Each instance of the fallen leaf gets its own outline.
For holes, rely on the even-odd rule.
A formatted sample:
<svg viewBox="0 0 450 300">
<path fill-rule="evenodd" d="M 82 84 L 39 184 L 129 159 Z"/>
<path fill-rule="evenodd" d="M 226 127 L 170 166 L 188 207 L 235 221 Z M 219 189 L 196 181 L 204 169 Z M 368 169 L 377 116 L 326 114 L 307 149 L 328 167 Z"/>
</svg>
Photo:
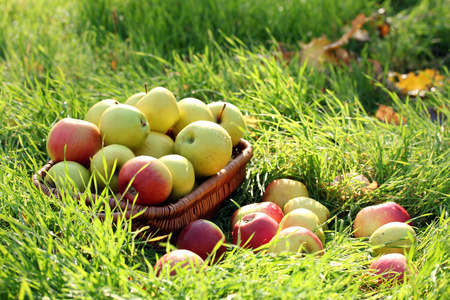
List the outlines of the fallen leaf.
<svg viewBox="0 0 450 300">
<path fill-rule="evenodd" d="M 386 37 L 389 33 L 391 28 L 389 23 L 385 21 L 385 22 L 377 26 L 378 32 L 379 32 L 379 36 L 382 38 Z"/>
<path fill-rule="evenodd" d="M 415 97 L 424 95 L 426 91 L 436 86 L 443 86 L 445 76 L 441 75 L 439 71 L 432 69 L 427 69 L 424 71 L 418 71 L 416 76 L 416 72 L 411 72 L 407 74 L 392 73 L 388 76 L 388 80 L 394 83 L 395 87 L 401 91 L 401 93 Z"/>
<path fill-rule="evenodd" d="M 306 62 L 311 65 L 316 67 L 320 67 L 326 61 L 330 60 L 330 56 L 327 50 L 324 48 L 332 43 L 324 36 L 323 36 L 319 38 L 314 38 L 310 43 L 306 44 L 299 44 L 302 48 L 301 53 L 300 51 L 301 63 L 302 65 Z"/>
<path fill-rule="evenodd" d="M 352 28 L 346 33 L 337 41 L 324 47 L 324 51 L 331 51 L 341 47 L 348 42 L 349 39 L 365 24 L 366 20 L 366 16 L 362 13 L 361 13 L 351 22 L 352 26 Z"/>
<path fill-rule="evenodd" d="M 400 125 L 400 117 L 391 107 L 384 105 L 379 105 L 379 107 L 376 113 L 376 118 L 380 120 L 391 124 Z M 407 120 L 406 117 L 403 117 L 402 122 L 402 124 L 405 124 Z"/>
</svg>

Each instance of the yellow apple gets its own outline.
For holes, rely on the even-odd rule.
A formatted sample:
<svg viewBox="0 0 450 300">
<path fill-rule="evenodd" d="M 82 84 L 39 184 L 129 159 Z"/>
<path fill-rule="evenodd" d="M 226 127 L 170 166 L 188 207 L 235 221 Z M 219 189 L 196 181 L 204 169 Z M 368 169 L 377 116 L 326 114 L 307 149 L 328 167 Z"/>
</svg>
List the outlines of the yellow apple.
<svg viewBox="0 0 450 300">
<path fill-rule="evenodd" d="M 213 116 L 211 111 L 205 103 L 198 99 L 194 98 L 184 98 L 178 102 L 178 106 L 180 114 L 180 117 L 177 123 L 173 127 L 172 125 L 172 130 L 175 136 L 185 127 L 189 124 L 196 121 L 204 120 L 213 122 Z"/>
<path fill-rule="evenodd" d="M 330 217 L 330 212 L 327 207 L 323 205 L 319 202 L 311 198 L 307 197 L 297 197 L 288 201 L 285 205 L 283 210 L 285 214 L 287 214 L 295 209 L 302 208 L 310 209 L 309 210 L 316 214 L 319 219 L 321 224 L 325 223 Z M 327 229 L 327 224 L 322 228 Z"/>
<path fill-rule="evenodd" d="M 150 127 L 145 116 L 141 111 L 134 107 L 126 104 L 120 104 L 107 108 L 100 119 L 100 132 L 104 140 L 105 145 L 116 144 L 120 144 L 125 146 L 132 150 L 132 151 L 138 148 L 143 144 L 150 132 Z"/>
<path fill-rule="evenodd" d="M 230 135 L 232 139 L 233 146 L 237 145 L 243 136 L 246 129 L 244 118 L 242 114 L 238 108 L 234 105 L 230 103 L 220 102 L 214 102 L 207 105 L 212 112 L 214 121 L 223 127 Z"/>
<path fill-rule="evenodd" d="M 130 106 L 135 106 L 140 99 L 147 94 L 144 92 L 139 92 L 141 93 L 136 93 L 130 96 L 125 102 L 125 104 L 132 105 Z"/>
<path fill-rule="evenodd" d="M 267 201 L 272 202 L 278 205 L 282 208 L 284 208 L 285 204 L 290 200 L 297 197 L 309 197 L 308 191 L 306 187 L 303 183 L 296 180 L 290 179 L 275 179 L 267 185 L 262 201 Z"/>
<path fill-rule="evenodd" d="M 74 185 L 77 190 L 81 193 L 85 191 L 89 181 L 90 177 L 90 172 L 82 165 L 76 162 L 72 161 L 62 161 L 53 165 L 49 170 L 44 178 L 44 182 L 51 187 L 55 187 L 62 191 Z"/>
<path fill-rule="evenodd" d="M 194 168 L 190 161 L 184 157 L 176 154 L 172 154 L 161 157 L 160 159 L 168 168 L 172 176 L 172 189 L 171 193 L 168 198 L 169 201 L 175 201 L 181 198 L 185 195 L 192 191 L 195 181 L 195 175 Z"/>
<path fill-rule="evenodd" d="M 270 241 L 270 245 L 268 251 L 270 253 L 280 253 L 285 252 L 302 253 L 315 254 L 319 256 L 324 254 L 323 246 L 321 242 L 317 236 L 313 232 L 306 228 L 297 226 L 292 226 L 294 227 L 289 227 L 282 230 Z"/>
<path fill-rule="evenodd" d="M 125 146 L 117 144 L 112 144 L 104 147 L 95 154 L 91 160 L 90 170 L 94 177 L 96 181 L 97 187 L 101 190 L 107 186 L 109 186 L 114 193 L 119 192 L 118 183 L 118 175 L 123 165 L 129 160 L 135 156 L 131 150 Z"/>
<path fill-rule="evenodd" d="M 207 177 L 215 174 L 227 165 L 232 154 L 232 143 L 231 138 L 226 130 L 218 124 L 211 121 L 196 121 L 186 126 L 177 136 L 175 142 L 175 153 L 185 157 L 191 162 L 194 167 L 196 177 Z"/>
<path fill-rule="evenodd" d="M 305 208 L 299 208 L 290 212 L 284 216 L 280 223 L 280 229 L 284 229 L 289 227 L 298 226 L 306 228 L 312 231 L 320 240 L 323 246 L 325 242 L 325 236 L 322 228 L 319 227 L 321 223 L 319 219 L 316 214 L 309 210 Z"/>
<path fill-rule="evenodd" d="M 168 89 L 161 87 L 156 87 L 152 89 L 136 103 L 135 107 L 142 111 L 146 117 L 152 130 L 158 132 L 165 133 L 180 119 L 180 114 L 175 96 Z"/>
<path fill-rule="evenodd" d="M 111 99 L 106 99 L 98 102 L 93 105 L 88 111 L 84 119 L 84 120 L 94 124 L 99 128 L 99 124 L 101 116 L 106 109 L 112 106 L 120 104 L 119 103 L 119 102 L 115 100 Z"/>
<path fill-rule="evenodd" d="M 375 255 L 391 253 L 398 253 L 403 254 L 408 253 L 411 247 L 416 241 L 416 234 L 414 230 L 411 226 L 406 223 L 400 222 L 391 222 L 383 225 L 373 232 L 369 239 L 369 244 L 374 247 L 373 252 Z"/>
<path fill-rule="evenodd" d="M 159 158 L 166 155 L 174 154 L 174 142 L 168 135 L 158 132 L 154 131 L 150 131 L 149 135 L 141 146 L 133 152 L 136 156 L 143 155 L 152 156 L 156 158 Z"/>
</svg>

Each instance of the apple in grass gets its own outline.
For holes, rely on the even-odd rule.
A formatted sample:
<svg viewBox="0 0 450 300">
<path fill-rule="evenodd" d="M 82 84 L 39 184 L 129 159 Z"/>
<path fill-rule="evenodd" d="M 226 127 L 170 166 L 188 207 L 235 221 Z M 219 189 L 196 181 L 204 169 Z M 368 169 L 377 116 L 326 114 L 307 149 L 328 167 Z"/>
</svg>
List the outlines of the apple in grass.
<svg viewBox="0 0 450 300">
<path fill-rule="evenodd" d="M 120 104 L 118 101 L 111 99 L 106 99 L 98 102 L 93 105 L 88 111 L 84 119 L 84 120 L 92 123 L 99 127 L 100 120 L 101 116 L 106 109 L 112 106 L 114 106 Z"/>
<path fill-rule="evenodd" d="M 124 145 L 133 151 L 139 148 L 144 143 L 150 132 L 150 127 L 145 115 L 138 109 L 132 106 L 124 104 L 120 104 L 108 108 L 104 112 L 101 117 L 99 126 L 100 132 L 104 140 L 105 145 L 118 144 Z"/>
<path fill-rule="evenodd" d="M 263 245 L 268 243 L 277 233 L 279 228 L 279 224 L 271 217 L 264 213 L 258 212 L 253 212 L 255 213 L 250 213 L 242 217 L 234 226 L 232 232 L 232 240 L 233 244 L 249 249 L 254 249 L 258 248 Z"/>
<path fill-rule="evenodd" d="M 356 238 L 365 237 L 370 237 L 373 233 L 376 230 L 383 225 L 392 222 L 407 222 L 412 226 L 411 218 L 407 211 L 403 207 L 397 203 L 393 202 L 387 202 L 385 203 L 366 207 L 359 211 L 355 218 L 353 226 L 354 228 L 354 235 Z"/>
<path fill-rule="evenodd" d="M 416 234 L 413 228 L 409 225 L 405 223 L 401 222 L 392 222 L 381 226 L 371 235 L 369 239 L 369 243 L 373 249 L 373 254 L 376 255 L 391 253 L 399 253 L 401 254 L 408 253 L 411 247 L 416 241 Z"/>
<path fill-rule="evenodd" d="M 270 241 L 268 252 L 271 253 L 281 253 L 285 252 L 296 253 L 304 253 L 313 254 L 321 256 L 324 252 L 322 243 L 316 235 L 310 230 L 306 228 L 298 226 L 292 226 L 294 227 L 289 227 L 282 230 Z"/>
<path fill-rule="evenodd" d="M 369 273 L 374 276 L 379 276 L 379 277 L 376 283 L 378 284 L 390 282 L 393 283 L 402 283 L 411 275 L 416 273 L 416 270 L 414 266 L 409 264 L 408 260 L 403 254 L 397 253 L 388 253 L 377 258 L 369 267 Z"/>
<path fill-rule="evenodd" d="M 118 180 L 118 185 L 120 193 L 129 201 L 141 205 L 158 205 L 162 203 L 167 199 L 171 192 L 172 186 L 172 177 L 170 172 L 166 165 L 158 159 L 150 156 L 137 156 L 127 161 L 122 167 L 119 173 Z"/>
<path fill-rule="evenodd" d="M 158 132 L 154 131 L 150 131 L 149 135 L 144 142 L 138 149 L 134 150 L 134 154 L 137 156 L 142 155 L 152 156 L 156 158 L 159 158 L 166 155 L 174 154 L 174 142 L 168 135 Z"/>
<path fill-rule="evenodd" d="M 216 263 L 224 258 L 226 251 L 226 239 L 224 234 L 218 226 L 209 220 L 201 219 L 192 222 L 182 229 L 177 239 L 176 246 L 179 249 L 184 249 L 189 250 L 199 255 L 205 262 L 209 256 L 211 259 L 211 263 Z"/>
<path fill-rule="evenodd" d="M 96 181 L 97 187 L 101 190 L 108 186 L 109 186 L 114 193 L 119 192 L 118 181 L 118 175 L 123 165 L 129 160 L 135 157 L 134 153 L 130 149 L 125 146 L 117 144 L 112 144 L 104 147 L 95 154 L 91 160 L 90 170 L 94 177 Z"/>
<path fill-rule="evenodd" d="M 176 137 L 180 131 L 185 127 L 193 122 L 202 120 L 209 121 L 213 122 L 213 116 L 211 111 L 205 103 L 198 99 L 194 98 L 184 98 L 178 102 L 178 106 L 180 114 L 179 120 L 173 125 L 171 129 Z"/>
<path fill-rule="evenodd" d="M 91 175 L 89 171 L 82 165 L 76 162 L 72 161 L 63 161 L 55 164 L 48 170 L 44 178 L 44 182 L 49 186 L 53 188 L 57 188 L 60 190 L 67 190 L 68 187 L 75 186 L 78 192 L 83 193 L 86 189 Z"/>
<path fill-rule="evenodd" d="M 316 214 L 319 219 L 321 225 L 324 224 L 323 227 L 325 229 L 329 228 L 324 223 L 330 218 L 330 212 L 327 207 L 322 204 L 316 200 L 308 197 L 297 197 L 288 201 L 285 205 L 283 210 L 285 214 L 287 214 L 292 211 L 299 208 L 304 208 L 309 210 Z"/>
<path fill-rule="evenodd" d="M 200 256 L 189 250 L 183 249 L 176 249 L 164 255 L 158 260 L 154 266 L 154 271 L 156 272 L 156 276 L 160 276 L 163 270 L 167 270 L 170 276 L 176 275 L 182 269 L 190 269 L 199 270 L 204 263 L 204 260 Z"/>
<path fill-rule="evenodd" d="M 173 202 L 181 198 L 187 194 L 192 191 L 195 183 L 195 175 L 194 168 L 190 161 L 184 157 L 176 154 L 171 154 L 159 158 L 168 168 L 172 176 L 172 189 L 170 194 L 168 200 Z"/>
<path fill-rule="evenodd" d="M 293 210 L 285 215 L 279 224 L 281 229 L 284 229 L 290 227 L 298 226 L 306 228 L 312 231 L 319 239 L 324 246 L 325 240 L 325 236 L 322 228 L 319 227 L 321 223 L 319 219 L 316 214 L 309 210 L 304 208 L 299 208 Z"/>
<path fill-rule="evenodd" d="M 288 201 L 294 198 L 299 197 L 309 197 L 309 193 L 305 185 L 301 182 L 296 180 L 290 179 L 275 179 L 268 184 L 265 190 L 262 200 L 263 202 L 267 201 L 272 202 L 283 208 Z"/>
<path fill-rule="evenodd" d="M 246 130 L 246 126 L 244 118 L 240 110 L 234 105 L 230 103 L 229 104 L 221 101 L 209 103 L 207 106 L 211 111 L 213 115 L 213 121 L 217 123 L 227 130 L 230 135 L 232 139 L 233 146 L 237 145 L 243 136 Z"/>
<path fill-rule="evenodd" d="M 259 203 L 253 203 L 245 205 L 240 208 L 234 212 L 233 216 L 231 217 L 230 228 L 233 229 L 234 225 L 244 216 L 250 213 L 255 212 L 259 212 L 267 214 L 271 217 L 278 223 L 284 218 L 284 214 L 281 208 L 277 205 L 271 202 L 263 202 Z"/>
<path fill-rule="evenodd" d="M 165 88 L 161 87 L 156 87 L 152 89 L 136 103 L 135 107 L 144 113 L 152 130 L 158 132 L 165 133 L 180 119 L 180 113 L 176 99 L 172 92 Z"/>
<path fill-rule="evenodd" d="M 216 123 L 209 121 L 196 121 L 186 126 L 177 136 L 175 142 L 175 153 L 187 158 L 193 165 L 196 177 L 207 177 L 215 174 L 227 165 L 232 155 L 232 143 L 231 138 L 225 129 Z"/>
<path fill-rule="evenodd" d="M 102 138 L 99 130 L 97 126 L 87 121 L 70 118 L 64 118 L 57 122 L 51 129 L 48 135 L 46 145 L 47 152 L 51 160 L 56 163 L 66 160 L 69 161 L 74 161 L 84 166 L 89 166 L 91 157 L 102 148 Z"/>
</svg>

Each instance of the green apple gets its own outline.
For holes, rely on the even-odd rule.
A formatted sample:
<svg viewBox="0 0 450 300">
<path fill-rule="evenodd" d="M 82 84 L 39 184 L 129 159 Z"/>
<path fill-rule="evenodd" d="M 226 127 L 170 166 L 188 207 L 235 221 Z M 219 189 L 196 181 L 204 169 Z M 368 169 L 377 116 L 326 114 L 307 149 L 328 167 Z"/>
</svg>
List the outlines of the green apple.
<svg viewBox="0 0 450 300">
<path fill-rule="evenodd" d="M 232 143 L 231 138 L 226 130 L 218 124 L 211 121 L 197 121 L 188 125 L 180 131 L 175 141 L 175 153 L 185 157 L 191 162 L 194 167 L 196 177 L 207 177 L 215 174 L 227 165 L 232 154 Z"/>
<path fill-rule="evenodd" d="M 130 96 L 125 102 L 125 104 L 132 105 L 130 106 L 135 106 L 140 99 L 147 94 L 144 92 L 139 92 L 141 93 L 136 93 Z"/>
<path fill-rule="evenodd" d="M 115 100 L 111 99 L 106 99 L 98 102 L 93 105 L 88 111 L 84 119 L 84 120 L 94 124 L 99 128 L 99 124 L 101 116 L 106 109 L 112 106 L 120 104 L 119 103 L 119 102 Z"/>
<path fill-rule="evenodd" d="M 177 123 L 173 127 L 172 125 L 172 130 L 175 136 L 185 127 L 189 124 L 199 120 L 213 121 L 213 115 L 211 111 L 205 103 L 198 99 L 194 98 L 184 98 L 178 102 L 178 106 L 180 114 L 180 117 Z"/>
<path fill-rule="evenodd" d="M 240 110 L 236 106 L 232 104 L 219 101 L 220 102 L 214 102 L 207 105 L 212 112 L 214 121 L 220 125 L 227 130 L 230 135 L 232 139 L 233 146 L 237 145 L 243 136 L 246 129 L 244 118 Z"/>
<path fill-rule="evenodd" d="M 82 165 L 76 162 L 72 161 L 61 161 L 52 166 L 48 171 L 44 179 L 44 182 L 51 187 L 55 187 L 62 191 L 62 190 L 66 190 L 73 185 L 78 191 L 82 193 L 86 190 L 90 177 L 90 172 Z"/>
<path fill-rule="evenodd" d="M 120 104 L 107 108 L 100 119 L 100 132 L 104 140 L 105 145 L 120 144 L 125 146 L 132 150 L 138 149 L 145 141 L 150 132 L 150 127 L 144 114 L 138 109 L 132 106 L 125 104 Z"/>
<path fill-rule="evenodd" d="M 322 256 L 324 253 L 323 245 L 317 236 L 313 232 L 306 228 L 298 226 L 292 226 L 294 227 L 289 227 L 282 230 L 269 242 L 269 246 L 268 253 L 281 253 L 283 252 L 300 253 L 316 254 L 314 255 Z"/>
<path fill-rule="evenodd" d="M 322 228 L 319 227 L 321 223 L 319 219 L 316 214 L 309 210 L 304 208 L 298 208 L 286 214 L 283 218 L 280 223 L 280 228 L 283 229 L 294 226 L 298 226 L 306 228 L 312 231 L 320 240 L 323 246 L 325 242 L 325 236 Z"/>
<path fill-rule="evenodd" d="M 172 92 L 165 88 L 161 87 L 156 87 L 152 89 L 136 103 L 135 107 L 142 111 L 146 117 L 152 130 L 158 132 L 165 133 L 180 119 L 180 114 L 176 99 Z"/>
<path fill-rule="evenodd" d="M 189 160 L 182 156 L 175 154 L 162 156 L 160 159 L 168 168 L 172 176 L 172 190 L 169 196 L 168 201 L 175 201 L 192 191 L 195 181 L 195 175 L 194 168 L 192 164 Z"/>
<path fill-rule="evenodd" d="M 122 145 L 116 144 L 112 144 L 104 147 L 95 154 L 91 160 L 90 170 L 96 180 L 97 186 L 101 190 L 107 186 L 109 186 L 114 193 L 119 192 L 118 183 L 118 175 L 123 165 L 130 159 L 135 157 L 134 153 L 127 147 Z"/>
<path fill-rule="evenodd" d="M 297 197 L 288 201 L 285 205 L 283 210 L 285 214 L 286 214 L 296 209 L 300 208 L 304 208 L 308 209 L 317 215 L 319 219 L 321 224 L 325 223 L 330 217 L 330 212 L 328 208 L 316 200 L 308 197 Z M 322 227 L 327 230 L 327 223 Z"/>
<path fill-rule="evenodd" d="M 136 156 L 143 155 L 151 156 L 157 158 L 159 158 L 165 155 L 174 154 L 174 141 L 168 135 L 158 132 L 150 131 L 149 135 L 141 146 L 133 152 Z"/>
<path fill-rule="evenodd" d="M 373 252 L 375 255 L 391 253 L 398 253 L 403 254 L 408 253 L 411 247 L 416 241 L 416 234 L 414 230 L 411 226 L 406 223 L 402 222 L 390 222 L 380 227 L 375 231 L 372 234 L 369 239 L 369 244 L 374 248 Z"/>
</svg>

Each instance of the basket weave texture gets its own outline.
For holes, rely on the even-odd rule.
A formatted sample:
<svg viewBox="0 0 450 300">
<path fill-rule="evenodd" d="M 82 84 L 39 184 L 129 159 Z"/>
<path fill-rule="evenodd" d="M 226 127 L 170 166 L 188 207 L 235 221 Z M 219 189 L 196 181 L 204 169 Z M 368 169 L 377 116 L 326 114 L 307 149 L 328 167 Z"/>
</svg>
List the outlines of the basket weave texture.
<svg viewBox="0 0 450 300">
<path fill-rule="evenodd" d="M 225 200 L 241 185 L 245 178 L 246 174 L 246 166 L 254 154 L 251 144 L 247 141 L 242 139 L 233 150 L 234 158 L 220 171 L 206 180 L 190 193 L 173 203 L 169 203 L 162 206 L 147 206 L 132 204 L 125 200 L 118 201 L 115 197 L 110 197 L 107 202 L 113 211 L 113 218 L 116 219 L 120 217 L 124 214 L 126 219 L 132 218 L 132 231 L 143 229 L 139 235 L 144 238 L 153 237 L 161 237 L 171 233 L 175 236 L 188 224 L 193 221 L 199 219 L 211 219 L 220 208 Z M 34 185 L 41 190 L 44 194 L 58 198 L 62 197 L 62 192 L 55 188 L 51 188 L 45 185 L 43 180 L 47 172 L 55 163 L 50 161 L 34 174 L 32 178 Z M 78 199 L 84 198 L 88 206 L 100 199 L 100 196 L 94 194 L 82 195 L 80 194 L 75 197 Z M 105 217 L 104 213 L 100 213 L 98 216 L 101 220 Z"/>
</svg>

